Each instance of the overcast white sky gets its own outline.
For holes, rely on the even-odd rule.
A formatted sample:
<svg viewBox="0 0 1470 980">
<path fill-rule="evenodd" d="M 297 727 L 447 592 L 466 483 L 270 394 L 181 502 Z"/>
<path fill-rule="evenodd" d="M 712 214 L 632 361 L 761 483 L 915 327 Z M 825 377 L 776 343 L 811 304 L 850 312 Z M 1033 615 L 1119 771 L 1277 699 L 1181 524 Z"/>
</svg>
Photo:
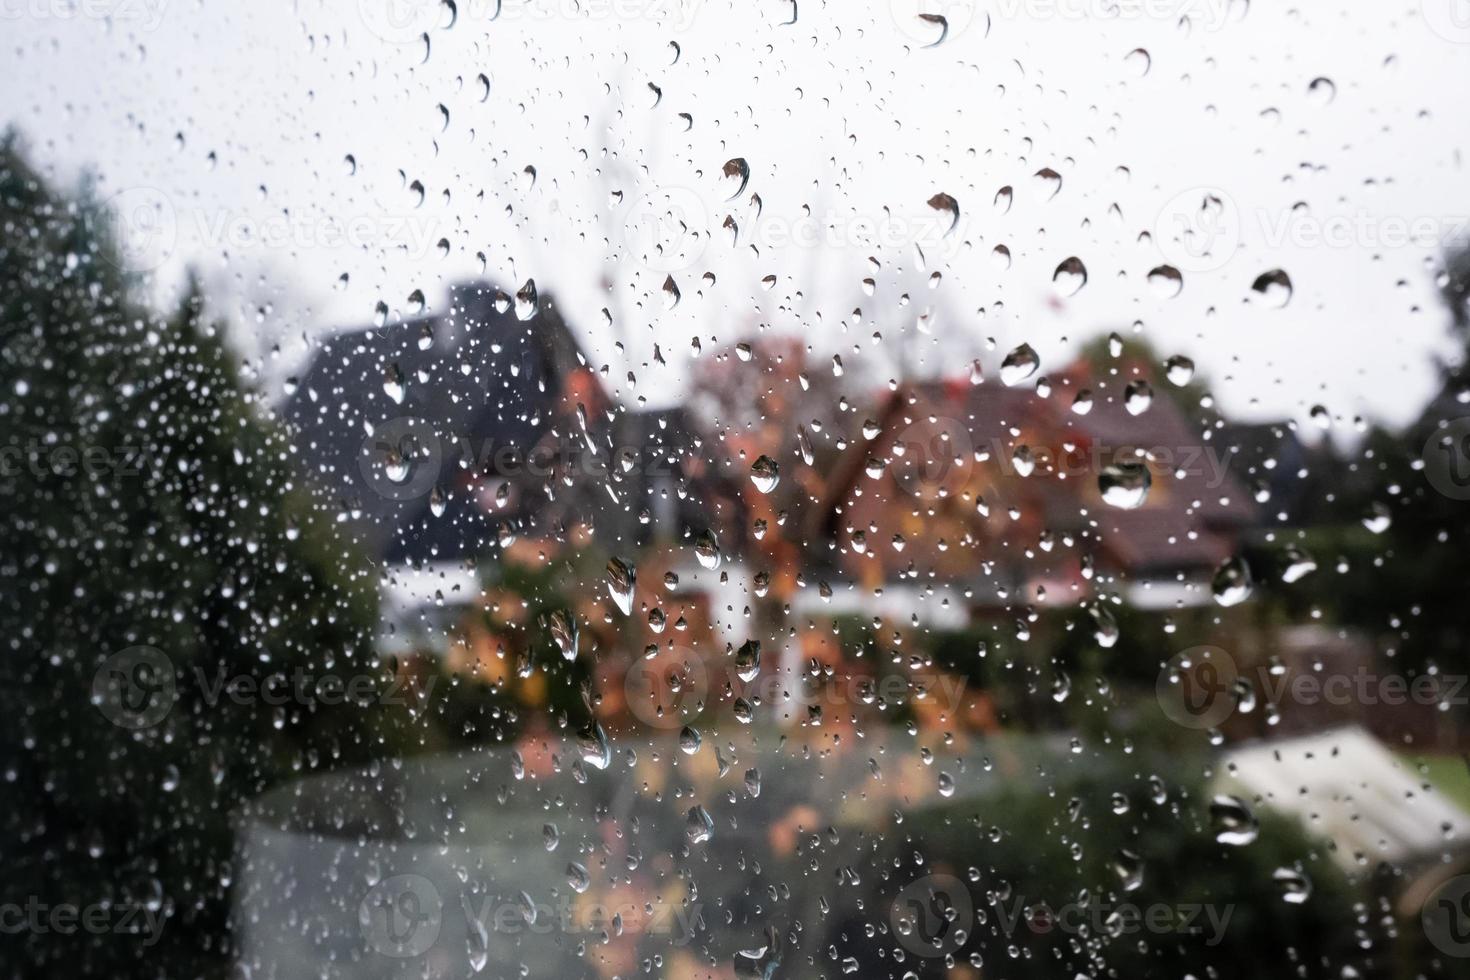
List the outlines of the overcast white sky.
<svg viewBox="0 0 1470 980">
<path fill-rule="evenodd" d="M 774 0 L 510 0 L 462 0 L 455 24 L 428 0 L 307 0 L 242 4 L 196 0 L 0 0 L 0 114 L 26 134 L 42 167 L 67 180 L 89 166 L 133 218 L 140 259 L 159 266 L 163 290 L 187 261 L 270 310 L 240 324 L 255 349 L 280 339 L 279 372 L 303 356 L 302 332 L 369 322 L 380 298 L 401 313 L 416 288 L 440 307 L 448 284 L 479 275 L 481 252 L 489 275 L 512 288 L 528 277 L 557 296 L 615 380 L 631 368 L 654 403 L 678 396 L 692 334 L 734 341 L 760 324 L 805 334 L 824 355 L 861 345 L 881 377 L 886 353 L 932 307 L 930 367 L 1029 341 L 1054 366 L 1076 340 L 1133 324 L 1164 353 L 1192 354 L 1231 412 L 1304 417 L 1310 405 L 1401 422 L 1430 394 L 1432 352 L 1448 350 L 1432 277 L 1438 239 L 1470 232 L 1470 193 L 1462 163 L 1470 122 L 1462 102 L 1470 61 L 1470 5 L 1463 0 L 1291 4 L 1221 0 L 966 0 L 948 3 L 950 38 L 914 17 L 916 0 L 863 3 Z M 700 237 L 682 260 L 640 261 L 648 200 L 674 200 Z M 1171 239 L 1208 191 L 1225 205 L 1211 256 L 1202 259 Z M 1287 270 L 1295 295 L 1278 310 L 1250 289 L 1263 271 Z M 1074 255 L 1088 268 L 1087 286 L 1063 299 L 1052 283 L 1053 269 Z M 1169 262 L 1184 270 L 1177 297 L 1148 283 L 1148 271 Z M 749 185 L 736 200 L 721 168 L 736 156 L 749 162 Z M 956 229 L 926 202 L 943 191 L 960 204 Z M 670 273 L 683 299 L 669 310 L 659 287 Z M 656 338 L 669 365 L 644 367 Z M 1003 186 L 1015 188 L 1008 212 L 992 203 Z M 1061 176 L 1060 190 L 1033 175 L 1047 167 Z M 722 226 L 727 214 L 741 227 L 736 245 Z"/>
</svg>

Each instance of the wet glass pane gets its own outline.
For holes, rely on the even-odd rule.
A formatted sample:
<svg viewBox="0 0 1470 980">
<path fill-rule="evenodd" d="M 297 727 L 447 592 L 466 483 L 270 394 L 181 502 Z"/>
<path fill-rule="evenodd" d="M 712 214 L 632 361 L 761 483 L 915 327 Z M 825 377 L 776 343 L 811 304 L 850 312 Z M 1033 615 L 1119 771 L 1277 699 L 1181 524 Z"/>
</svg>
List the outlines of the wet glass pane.
<svg viewBox="0 0 1470 980">
<path fill-rule="evenodd" d="M 1261 978 L 1421 980 L 1470 976 L 1470 206 L 1465 194 L 1470 8 L 1463 0 L 1291 5 L 1245 0 L 356 0 L 237 4 L 156 0 L 0 0 L 0 976 L 1067 980 Z"/>
</svg>

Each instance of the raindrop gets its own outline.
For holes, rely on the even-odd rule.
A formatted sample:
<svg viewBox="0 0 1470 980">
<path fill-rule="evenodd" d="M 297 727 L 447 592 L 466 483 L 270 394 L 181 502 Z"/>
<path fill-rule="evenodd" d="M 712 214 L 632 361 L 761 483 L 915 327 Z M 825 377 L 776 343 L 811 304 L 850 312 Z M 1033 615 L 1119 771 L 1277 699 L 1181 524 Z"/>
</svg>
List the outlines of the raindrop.
<svg viewBox="0 0 1470 980">
<path fill-rule="evenodd" d="M 721 563 L 722 557 L 717 541 L 712 531 L 707 529 L 700 532 L 696 537 L 694 544 L 696 557 L 702 567 L 708 570 L 716 570 Z"/>
<path fill-rule="evenodd" d="M 1141 379 L 1136 379 L 1128 384 L 1125 389 L 1124 398 L 1125 409 L 1131 415 L 1137 416 L 1148 410 L 1153 400 L 1153 391 L 1148 382 Z"/>
<path fill-rule="evenodd" d="M 680 750 L 687 755 L 694 755 L 699 751 L 702 745 L 702 737 L 697 729 L 686 725 L 681 730 L 678 738 Z"/>
<path fill-rule="evenodd" d="M 1087 281 L 1087 271 L 1081 260 L 1074 256 L 1066 259 L 1058 265 L 1053 276 L 1053 282 L 1058 294 L 1065 298 L 1073 296 L 1085 286 Z"/>
<path fill-rule="evenodd" d="M 1030 344 L 1022 343 L 1007 354 L 1000 367 L 1000 377 L 1003 384 L 1009 387 L 1016 385 L 1030 378 L 1040 369 L 1040 358 Z"/>
<path fill-rule="evenodd" d="M 1245 803 L 1237 797 L 1228 795 L 1217 795 L 1209 805 L 1209 813 L 1216 840 L 1220 843 L 1235 846 L 1248 845 L 1256 839 L 1259 831 L 1258 821 Z"/>
<path fill-rule="evenodd" d="M 1388 530 L 1392 522 L 1391 514 L 1384 503 L 1374 501 L 1370 506 L 1369 511 L 1362 519 L 1363 526 L 1373 534 L 1381 534 Z"/>
<path fill-rule="evenodd" d="M 610 766 L 612 757 L 611 746 L 603 726 L 598 721 L 594 720 L 578 732 L 578 745 L 580 757 L 584 763 L 604 771 Z"/>
<path fill-rule="evenodd" d="M 1317 105 L 1326 105 L 1334 101 L 1337 91 L 1335 83 L 1327 77 L 1317 77 L 1308 84 L 1308 94 L 1310 101 Z"/>
<path fill-rule="evenodd" d="M 1151 270 L 1147 276 L 1147 280 L 1156 295 L 1162 298 L 1173 298 L 1179 295 L 1183 287 L 1182 275 L 1178 269 L 1168 265 L 1161 265 Z"/>
<path fill-rule="evenodd" d="M 538 296 L 535 281 L 528 278 L 520 289 L 516 292 L 514 300 L 515 304 L 515 314 L 520 321 L 528 321 L 535 315 L 538 307 Z"/>
<path fill-rule="evenodd" d="M 578 894 L 586 893 L 591 884 L 591 877 L 586 867 L 576 862 L 570 862 L 566 869 L 567 880 L 570 887 Z"/>
<path fill-rule="evenodd" d="M 744 682 L 748 683 L 754 680 L 760 671 L 761 653 L 761 647 L 759 641 L 751 639 L 742 644 L 736 654 L 735 668 L 737 676 Z"/>
<path fill-rule="evenodd" d="M 564 609 L 559 609 L 550 613 L 548 620 L 548 627 L 554 642 L 566 661 L 574 661 L 578 654 L 579 633 L 574 613 Z"/>
<path fill-rule="evenodd" d="M 809 466 L 814 463 L 814 450 L 805 426 L 798 426 L 796 438 L 798 452 L 804 463 Z"/>
<path fill-rule="evenodd" d="M 947 215 L 951 218 L 949 228 L 945 230 L 946 235 L 954 231 L 958 224 L 960 216 L 959 206 L 955 198 L 948 194 L 943 192 L 933 195 L 927 202 L 930 207 Z"/>
<path fill-rule="evenodd" d="M 1120 849 L 1114 857 L 1111 863 L 1111 868 L 1119 880 L 1121 889 L 1125 892 L 1130 892 L 1138 889 L 1143 884 L 1144 866 L 1141 857 L 1136 853 L 1127 849 Z"/>
<path fill-rule="evenodd" d="M 1033 174 L 1033 182 L 1038 198 L 1043 202 L 1051 200 L 1058 194 L 1062 186 L 1062 176 L 1051 168 L 1044 168 Z"/>
<path fill-rule="evenodd" d="M 606 582 L 612 599 L 622 613 L 626 615 L 631 613 L 632 603 L 636 582 L 636 571 L 633 564 L 615 556 L 609 559 L 606 568 Z"/>
<path fill-rule="evenodd" d="M 383 387 L 385 394 L 396 404 L 401 404 L 405 396 L 405 386 L 402 372 L 396 361 L 387 367 L 384 374 Z"/>
<path fill-rule="evenodd" d="M 920 21 L 937 28 L 938 32 L 936 39 L 922 47 L 929 48 L 936 47 L 947 39 L 949 31 L 949 24 L 947 18 L 940 14 L 926 13 L 920 13 L 916 15 Z"/>
<path fill-rule="evenodd" d="M 1116 508 L 1129 510 L 1141 507 L 1146 501 L 1152 482 L 1151 474 L 1146 464 L 1140 461 L 1122 461 L 1113 463 L 1103 468 L 1098 477 L 1098 489 L 1105 503 Z"/>
<path fill-rule="evenodd" d="M 1312 885 L 1309 877 L 1303 872 L 1282 866 L 1273 872 L 1273 880 L 1283 901 L 1292 904 L 1303 904 L 1310 898 L 1312 891 Z"/>
<path fill-rule="evenodd" d="M 750 473 L 751 480 L 757 490 L 764 494 L 768 494 L 776 488 L 779 482 L 779 466 L 776 461 L 766 455 L 760 455 L 752 465 Z"/>
<path fill-rule="evenodd" d="M 1252 290 L 1261 297 L 1268 308 L 1277 309 L 1285 307 L 1293 296 L 1293 285 L 1287 273 L 1279 268 L 1260 274 L 1252 284 Z"/>
<path fill-rule="evenodd" d="M 686 818 L 686 836 L 691 843 L 701 843 L 709 840 L 713 836 L 714 824 L 711 816 L 703 806 L 695 805 L 688 810 Z"/>
<path fill-rule="evenodd" d="M 1253 590 L 1253 580 L 1248 566 L 1242 557 L 1237 556 L 1227 560 L 1218 567 L 1212 579 L 1212 590 L 1215 601 L 1221 606 L 1228 607 L 1237 605 L 1249 598 Z"/>
<path fill-rule="evenodd" d="M 750 174 L 748 162 L 743 158 L 736 157 L 729 160 L 723 166 L 724 183 L 727 189 L 733 188 L 732 192 L 727 195 L 726 200 L 733 200 L 743 193 L 748 183 Z"/>
<path fill-rule="evenodd" d="M 1314 558 L 1303 549 L 1292 544 L 1285 549 L 1285 564 L 1281 573 L 1281 580 L 1288 584 L 1298 581 L 1317 570 L 1318 566 Z"/>
</svg>

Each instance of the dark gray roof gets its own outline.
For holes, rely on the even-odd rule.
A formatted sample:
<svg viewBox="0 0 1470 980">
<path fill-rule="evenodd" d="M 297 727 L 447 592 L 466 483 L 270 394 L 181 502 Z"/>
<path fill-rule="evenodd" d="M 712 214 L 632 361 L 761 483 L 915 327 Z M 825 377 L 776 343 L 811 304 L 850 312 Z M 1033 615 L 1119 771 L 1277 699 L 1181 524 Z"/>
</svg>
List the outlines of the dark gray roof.
<svg viewBox="0 0 1470 980">
<path fill-rule="evenodd" d="M 456 484 L 478 466 L 526 457 L 551 429 L 565 378 L 583 364 L 578 344 L 549 296 L 542 296 L 536 316 L 522 322 L 509 307 L 498 313 L 494 287 L 479 283 L 453 289 L 447 312 L 383 326 L 344 331 L 324 339 L 284 410 L 303 463 L 320 488 L 355 514 L 353 525 L 361 544 L 377 559 L 451 557 L 478 551 L 493 531 L 484 511 Z M 447 493 L 446 511 L 438 520 L 428 521 L 431 494 L 437 485 Z M 406 470 L 389 474 L 395 449 L 410 459 Z M 391 397 L 384 383 L 391 376 L 402 380 L 401 402 Z M 525 518 L 531 501 L 523 501 L 504 513 L 507 518 Z"/>
</svg>

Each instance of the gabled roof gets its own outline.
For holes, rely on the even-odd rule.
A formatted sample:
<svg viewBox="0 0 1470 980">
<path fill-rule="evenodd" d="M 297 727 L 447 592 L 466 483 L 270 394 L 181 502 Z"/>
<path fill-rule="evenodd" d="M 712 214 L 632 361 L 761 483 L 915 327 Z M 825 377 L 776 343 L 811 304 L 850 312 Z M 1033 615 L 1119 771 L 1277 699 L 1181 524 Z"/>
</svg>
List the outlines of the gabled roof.
<svg viewBox="0 0 1470 980">
<path fill-rule="evenodd" d="M 1041 527 L 1054 533 L 1084 532 L 1116 566 L 1136 577 L 1212 568 L 1234 553 L 1237 533 L 1257 520 L 1256 506 L 1232 469 L 1234 462 L 1225 445 L 1206 440 L 1161 382 L 1155 383 L 1143 368 L 1092 382 L 1090 367 L 1081 362 L 1064 369 L 1047 397 L 1032 389 L 959 378 L 915 383 L 885 397 L 878 409 L 879 436 L 854 446 L 837 469 L 819 519 L 822 542 L 839 539 L 846 512 L 856 507 L 871 515 L 880 497 L 896 520 L 914 509 L 914 499 L 895 484 L 868 490 L 866 504 L 857 493 L 871 457 L 898 466 L 893 444 L 911 440 L 910 426 L 918 426 L 920 444 L 927 445 L 936 431 L 964 432 L 970 446 L 948 439 L 951 453 L 978 452 L 973 490 L 984 493 L 994 513 L 1015 505 L 1024 520 L 970 517 L 975 535 L 970 562 L 1022 563 L 1009 576 L 1021 580 L 1045 574 L 1057 558 L 1032 549 Z M 1155 458 L 1153 488 L 1143 508 L 1125 511 L 1103 503 L 1097 482 L 1101 468 L 1138 448 Z M 1124 385 L 1141 376 L 1154 386 L 1153 402 L 1141 414 L 1131 414 L 1124 405 Z M 1019 446 L 1027 446 L 1042 461 L 1030 476 L 1021 476 L 1011 458 Z M 1068 407 L 1081 386 L 1093 389 L 1092 411 L 1079 415 Z M 954 565 L 959 559 L 950 540 L 950 555 L 931 559 Z M 949 486 L 952 495 L 964 486 Z"/>
<path fill-rule="evenodd" d="M 444 517 L 429 523 L 429 501 L 434 485 L 450 491 L 466 454 L 480 462 L 500 451 L 528 454 L 565 406 L 559 404 L 568 378 L 584 366 L 578 344 L 550 297 L 542 296 L 536 316 L 522 322 L 506 304 L 497 311 L 497 290 L 483 283 L 453 289 L 447 312 L 383 326 L 342 331 L 324 340 L 283 411 L 306 467 L 325 492 L 346 502 L 359 515 L 355 523 L 362 544 L 378 559 L 438 550 L 441 558 L 479 549 L 491 529 L 467 495 L 450 492 Z M 384 480 L 384 457 L 407 437 L 424 450 L 423 467 L 399 483 Z M 390 394 L 390 377 L 402 385 L 399 399 Z"/>
</svg>

